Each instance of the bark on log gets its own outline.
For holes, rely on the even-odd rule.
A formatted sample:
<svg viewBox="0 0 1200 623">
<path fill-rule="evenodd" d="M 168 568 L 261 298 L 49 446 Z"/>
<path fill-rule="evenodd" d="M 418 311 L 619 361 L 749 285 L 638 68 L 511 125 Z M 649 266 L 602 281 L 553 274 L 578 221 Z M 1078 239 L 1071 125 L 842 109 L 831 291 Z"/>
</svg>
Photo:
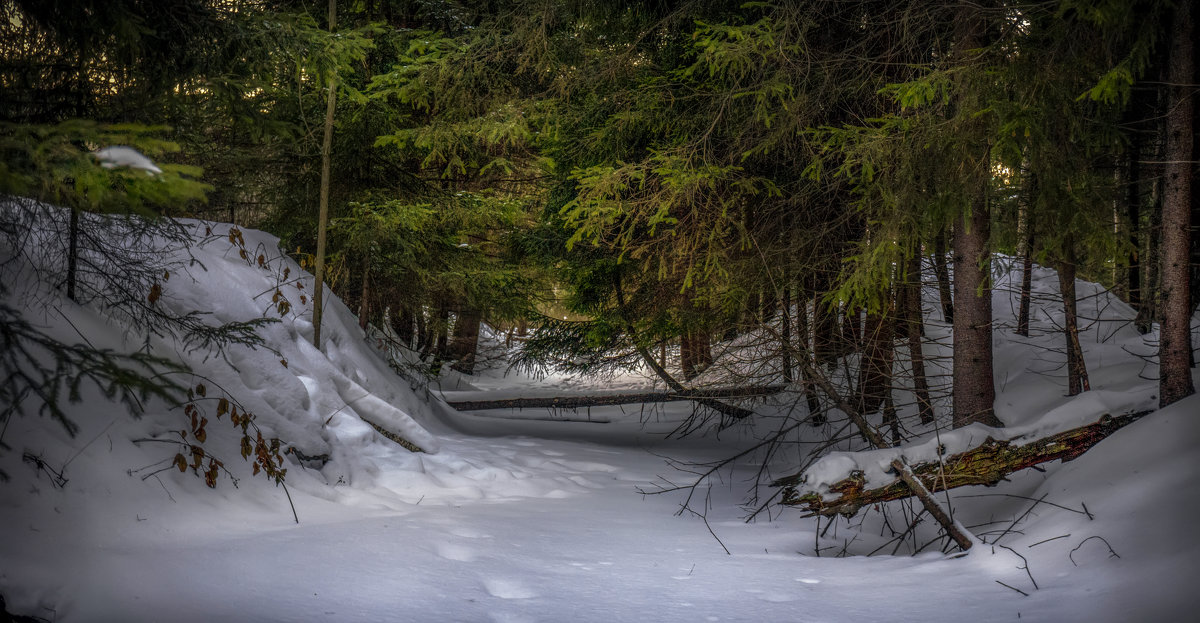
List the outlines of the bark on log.
<svg viewBox="0 0 1200 623">
<path fill-rule="evenodd" d="M 989 438 L 976 448 L 947 457 L 941 462 L 928 462 L 911 465 L 912 472 L 929 492 L 935 492 L 968 485 L 995 485 L 1010 474 L 1039 464 L 1055 460 L 1069 461 L 1079 456 L 1117 430 L 1147 415 L 1150 410 L 1114 416 L 1106 414 L 1094 423 L 1026 443 L 1019 439 L 999 441 Z M 801 506 L 812 516 L 854 515 L 864 506 L 913 496 L 916 492 L 900 478 L 883 487 L 866 490 L 863 473 L 855 470 L 849 477 L 830 486 L 829 492 L 838 495 L 835 499 L 823 500 L 818 492 L 798 493 L 796 488 L 804 482 L 802 473 L 779 479 L 772 486 L 784 487 L 782 504 Z"/>
<path fill-rule="evenodd" d="M 693 400 L 701 402 L 721 398 L 747 398 L 770 395 L 783 391 L 786 386 L 780 385 L 739 388 L 687 389 L 675 392 L 653 392 L 630 394 L 619 394 L 596 396 L 578 396 L 535 398 L 523 398 L 477 401 L 447 401 L 448 405 L 460 411 L 468 411 L 502 409 L 545 408 L 569 409 L 642 403 L 651 403 Z"/>
</svg>

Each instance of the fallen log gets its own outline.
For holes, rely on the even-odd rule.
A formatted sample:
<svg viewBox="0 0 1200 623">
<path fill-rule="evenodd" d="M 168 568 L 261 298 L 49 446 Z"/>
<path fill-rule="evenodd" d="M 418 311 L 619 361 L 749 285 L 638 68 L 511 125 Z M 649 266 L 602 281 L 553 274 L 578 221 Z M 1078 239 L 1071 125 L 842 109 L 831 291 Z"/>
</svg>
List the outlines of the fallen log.
<svg viewBox="0 0 1200 623">
<path fill-rule="evenodd" d="M 539 408 L 570 409 L 644 403 L 653 403 L 690 400 L 703 401 L 722 398 L 749 398 L 779 393 L 786 388 L 782 385 L 740 388 L 685 389 L 680 391 L 666 392 L 654 392 L 592 396 L 578 396 L 535 398 L 523 398 L 476 401 L 447 401 L 448 405 L 460 411 Z"/>
<path fill-rule="evenodd" d="M 411 452 L 418 453 L 422 453 L 426 452 L 422 448 L 402 437 L 368 420 L 363 420 L 378 432 L 385 437 L 400 445 Z"/>
<path fill-rule="evenodd" d="M 1094 423 L 1024 443 L 1019 439 L 998 441 L 989 437 L 978 447 L 947 457 L 941 462 L 931 461 L 911 465 L 912 474 L 930 493 L 970 485 L 994 485 L 1012 473 L 1054 460 L 1068 461 L 1078 457 L 1115 431 L 1147 415 L 1150 410 L 1114 416 L 1106 414 Z M 798 489 L 803 484 L 804 473 L 795 474 L 775 481 L 772 486 L 783 487 L 782 504 L 801 506 L 809 513 L 805 517 L 842 515 L 849 518 L 865 506 L 909 497 L 917 494 L 904 480 L 899 478 L 883 487 L 866 489 L 862 471 L 854 471 L 846 478 L 830 486 L 829 493 L 837 496 L 831 499 L 823 499 L 823 493 L 812 491 L 800 493 Z"/>
</svg>

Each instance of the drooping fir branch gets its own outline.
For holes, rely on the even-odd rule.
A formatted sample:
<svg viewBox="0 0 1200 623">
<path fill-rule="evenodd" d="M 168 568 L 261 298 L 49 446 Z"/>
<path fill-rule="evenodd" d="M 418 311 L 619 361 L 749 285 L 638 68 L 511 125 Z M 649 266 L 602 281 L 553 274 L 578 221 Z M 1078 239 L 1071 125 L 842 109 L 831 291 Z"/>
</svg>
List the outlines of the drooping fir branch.
<svg viewBox="0 0 1200 623">
<path fill-rule="evenodd" d="M 30 412 L 49 417 L 58 423 L 73 437 L 80 427 L 65 414 L 64 403 L 76 403 L 82 400 L 85 387 L 94 386 L 107 398 L 123 404 L 134 417 L 142 415 L 147 399 L 158 398 L 172 404 L 179 401 L 188 389 L 170 379 L 169 373 L 186 371 L 175 362 L 141 352 L 123 354 L 82 344 L 65 344 L 44 334 L 23 319 L 18 311 L 7 305 L 0 304 L 0 391 L 0 404 L 6 405 L 0 413 L 6 428 L 10 418 L 22 412 Z"/>
</svg>

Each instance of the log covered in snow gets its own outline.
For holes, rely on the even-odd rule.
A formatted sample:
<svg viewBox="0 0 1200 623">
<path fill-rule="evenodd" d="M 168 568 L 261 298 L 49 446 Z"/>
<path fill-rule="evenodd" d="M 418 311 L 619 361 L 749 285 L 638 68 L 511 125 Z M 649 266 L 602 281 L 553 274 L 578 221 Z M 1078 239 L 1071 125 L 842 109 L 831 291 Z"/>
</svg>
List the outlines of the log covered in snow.
<svg viewBox="0 0 1200 623">
<path fill-rule="evenodd" d="M 1091 424 L 1027 442 L 1017 439 L 998 441 L 989 437 L 979 446 L 940 460 L 911 465 L 912 472 L 929 491 L 933 492 L 971 485 L 995 485 L 1011 473 L 1053 460 L 1069 461 L 1076 458 L 1117 430 L 1147 415 L 1150 410 L 1114 416 L 1107 414 Z M 827 493 L 802 490 L 804 473 L 795 474 L 775 481 L 774 486 L 784 487 L 783 504 L 803 507 L 812 516 L 854 515 L 864 506 L 914 496 L 914 491 L 900 477 L 885 486 L 869 489 L 865 488 L 865 479 L 861 471 L 854 471 L 848 477 L 829 486 Z"/>
<path fill-rule="evenodd" d="M 447 401 L 448 405 L 460 411 L 536 408 L 572 409 L 629 404 L 666 402 L 692 400 L 706 400 L 724 398 L 751 398 L 779 393 L 786 388 L 781 385 L 735 388 L 692 389 L 676 392 L 654 392 L 623 394 L 555 397 L 468 401 Z"/>
</svg>

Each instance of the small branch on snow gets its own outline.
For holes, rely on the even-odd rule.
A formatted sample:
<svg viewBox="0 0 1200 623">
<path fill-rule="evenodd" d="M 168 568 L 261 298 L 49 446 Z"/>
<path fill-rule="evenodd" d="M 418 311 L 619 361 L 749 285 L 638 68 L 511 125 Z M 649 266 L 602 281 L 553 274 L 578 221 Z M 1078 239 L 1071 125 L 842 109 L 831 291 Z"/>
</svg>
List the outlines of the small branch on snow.
<svg viewBox="0 0 1200 623">
<path fill-rule="evenodd" d="M 1087 542 L 1093 539 L 1099 539 L 1107 546 L 1110 553 L 1110 558 L 1112 557 L 1121 558 L 1107 541 L 1107 540 L 1102 537 L 1094 535 L 1083 540 L 1069 553 L 1069 558 L 1074 566 L 1079 566 L 1073 559 L 1073 554 L 1083 546 Z"/>
</svg>

